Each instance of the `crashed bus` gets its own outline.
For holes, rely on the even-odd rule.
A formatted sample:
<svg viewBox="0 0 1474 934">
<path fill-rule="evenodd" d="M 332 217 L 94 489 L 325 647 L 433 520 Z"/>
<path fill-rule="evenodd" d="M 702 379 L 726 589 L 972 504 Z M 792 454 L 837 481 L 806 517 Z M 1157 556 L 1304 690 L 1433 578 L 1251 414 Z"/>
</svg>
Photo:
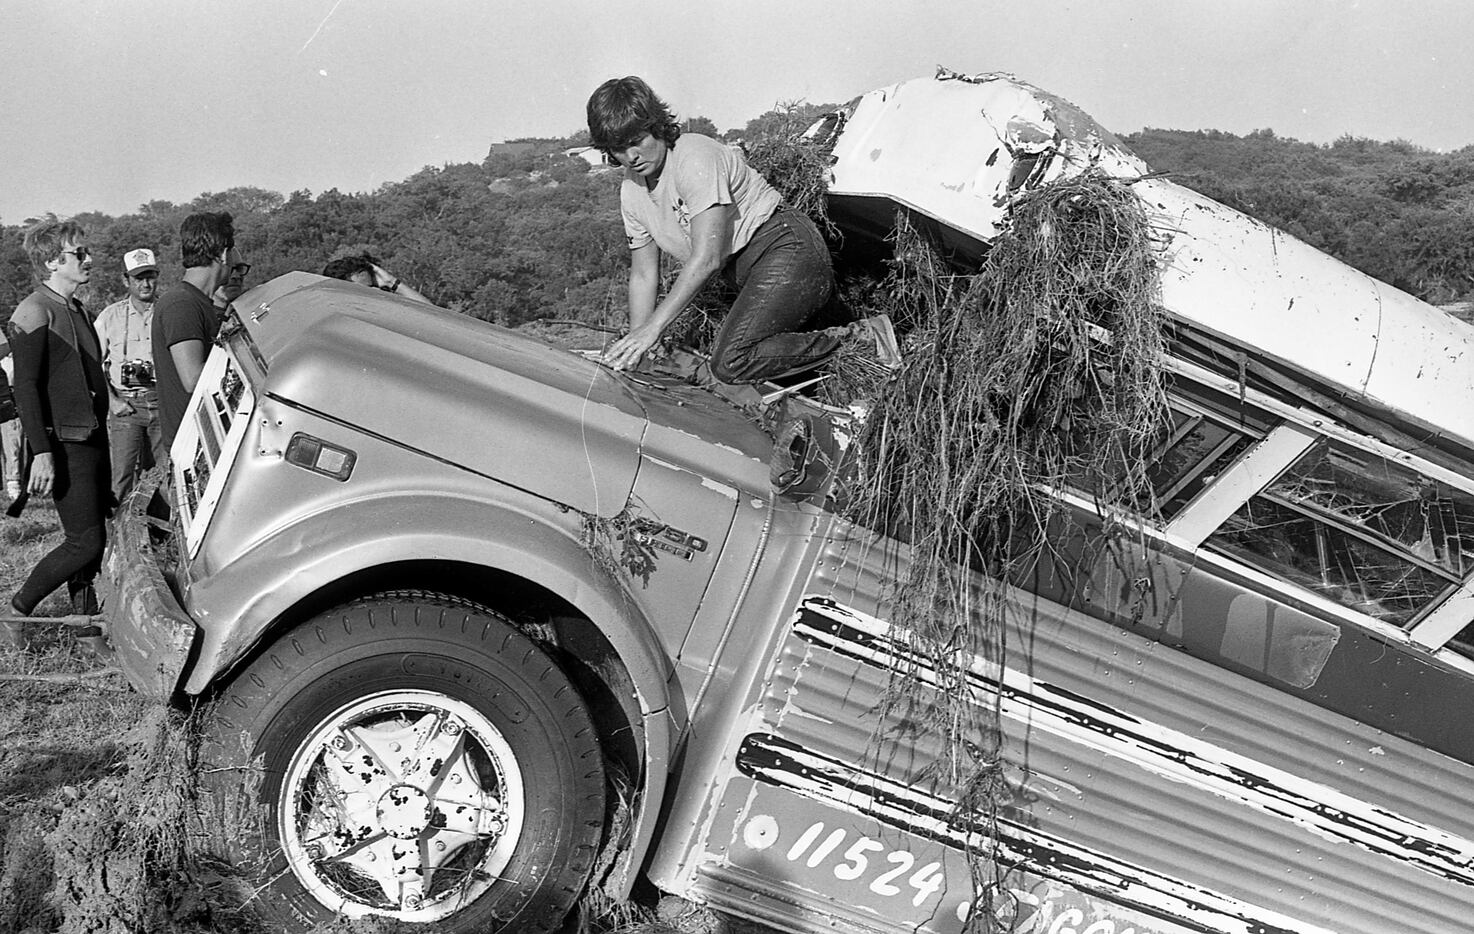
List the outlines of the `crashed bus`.
<svg viewBox="0 0 1474 934">
<path fill-rule="evenodd" d="M 229 854 L 259 871 L 261 910 L 300 929 L 339 914 L 434 922 L 449 930 L 556 930 L 588 886 L 625 897 L 642 876 L 660 890 L 786 931 L 1003 930 L 1039 934 L 1463 932 L 1474 895 L 1474 818 L 1463 799 L 1474 775 L 1474 734 L 1461 714 L 1474 700 L 1474 330 L 1282 233 L 1158 177 L 1073 105 L 1007 76 L 938 74 L 864 94 L 815 130 L 833 154 L 829 213 L 852 238 L 884 239 L 899 208 L 960 254 L 985 252 L 1021 195 L 1087 168 L 1130 180 L 1159 236 L 1160 299 L 1173 324 L 1164 369 L 1171 407 L 1147 466 L 1158 508 L 1135 519 L 1136 550 L 1093 549 L 1101 508 L 1084 490 L 1051 490 L 1073 518 L 1058 560 L 1011 589 L 1011 649 L 1001 666 L 971 665 L 968 690 L 999 705 L 1007 795 L 985 824 L 933 776 L 937 749 L 907 742 L 906 711 L 882 703 L 895 671 L 928 672 L 890 621 L 894 581 L 904 579 L 909 547 L 839 517 L 824 488 L 782 493 L 771 485 L 774 437 L 722 396 L 663 370 L 628 374 L 465 317 L 308 274 L 287 274 L 246 293 L 212 353 L 174 448 L 165 523 L 135 494 L 107 560 L 108 635 L 134 686 L 160 695 L 213 701 L 204 756 L 215 776 L 256 775 L 263 823 Z M 589 542 L 603 528 L 637 548 L 641 563 L 600 560 Z M 969 853 L 997 860 L 996 889 L 978 893 Z M 1126 606 L 1145 584 L 1161 599 Z"/>
</svg>

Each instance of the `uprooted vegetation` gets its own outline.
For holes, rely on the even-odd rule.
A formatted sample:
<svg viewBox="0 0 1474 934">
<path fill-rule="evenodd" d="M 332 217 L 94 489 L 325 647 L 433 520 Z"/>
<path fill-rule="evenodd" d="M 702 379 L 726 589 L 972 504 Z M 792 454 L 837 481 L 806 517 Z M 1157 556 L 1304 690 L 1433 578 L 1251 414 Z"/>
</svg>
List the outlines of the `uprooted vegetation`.
<svg viewBox="0 0 1474 934">
<path fill-rule="evenodd" d="M 954 274 L 934 244 L 899 217 L 887 307 L 879 307 L 910 327 L 903 370 L 875 393 L 855 445 L 857 466 L 846 487 L 848 516 L 911 544 L 911 559 L 894 582 L 890 619 L 931 674 L 903 669 L 894 672 L 887 700 L 890 711 L 941 742 L 935 780 L 958 795 L 957 821 L 982 842 L 971 863 L 982 909 L 970 919 L 976 929 L 1008 918 L 1012 906 L 996 901 L 1005 869 L 995 851 L 997 806 L 1007 798 L 999 707 L 1009 628 L 1028 630 L 1027 612 L 1008 602 L 1008 583 L 1037 565 L 1051 546 L 1044 533 L 1064 515 L 1051 491 L 1112 478 L 1111 500 L 1130 504 L 1150 495 L 1143 456 L 1167 410 L 1159 361 L 1164 353 L 1164 313 L 1157 301 L 1151 227 L 1135 195 L 1120 181 L 1088 173 L 1053 183 L 1026 195 L 1014 207 L 1007 232 L 995 241 L 976 274 Z M 978 697 L 978 674 L 989 693 Z"/>
<path fill-rule="evenodd" d="M 1047 532 L 1071 521 L 1050 491 L 1071 487 L 1095 494 L 1107 539 L 1129 539 L 1121 506 L 1150 504 L 1153 494 L 1143 465 L 1168 406 L 1160 362 L 1166 350 L 1166 313 L 1159 303 L 1154 231 L 1130 183 L 1089 170 L 1023 194 L 1013 203 L 1005 230 L 980 257 L 950 255 L 902 209 L 897 211 L 884 267 L 837 264 L 839 291 L 851 317 L 888 314 L 902 336 L 904 366 L 892 377 L 864 355 L 833 360 L 816 392 L 821 401 L 862 415 L 833 499 L 848 519 L 910 545 L 910 560 L 892 582 L 889 621 L 909 644 L 913 668 L 893 671 L 884 711 L 910 735 L 937 741 L 942 751 L 932 778 L 959 801 L 954 819 L 975 842 L 971 862 L 980 908 L 968 919 L 971 930 L 1008 929 L 1013 907 L 1000 895 L 1007 869 L 997 850 L 997 807 L 1011 795 L 1004 779 L 1000 679 L 1008 652 L 1008 627 L 1028 632 L 1026 613 L 1008 602 L 1008 586 L 1049 559 Z M 824 191 L 827 162 L 823 148 L 793 135 L 751 153 L 751 160 L 792 202 L 803 206 L 843 257 L 843 237 L 814 193 Z M 682 339 L 704 336 L 723 305 L 719 293 L 691 317 L 707 327 L 687 330 Z"/>
<path fill-rule="evenodd" d="M 46 840 L 54 862 L 56 880 L 48 899 L 64 920 L 62 931 L 128 934 L 138 931 L 208 932 L 220 929 L 251 930 L 249 894 L 244 882 L 219 855 L 222 842 L 245 830 L 241 823 L 250 813 L 216 813 L 204 804 L 194 758 L 194 726 L 183 714 L 160 705 L 151 707 L 124 739 L 121 767 L 88 790 L 75 805 L 66 809 Z"/>
<path fill-rule="evenodd" d="M 7 668 L 8 735 L 27 737 L 7 752 L 0 852 L 0 929 L 71 934 L 132 934 L 145 931 L 188 932 L 249 931 L 246 893 L 227 867 L 212 858 L 213 843 L 226 826 L 206 819 L 198 807 L 198 777 L 191 758 L 190 726 L 181 714 L 108 684 L 64 680 L 81 674 L 74 658 L 64 651 Z M 61 681 L 18 680 L 48 674 L 64 676 Z"/>
</svg>

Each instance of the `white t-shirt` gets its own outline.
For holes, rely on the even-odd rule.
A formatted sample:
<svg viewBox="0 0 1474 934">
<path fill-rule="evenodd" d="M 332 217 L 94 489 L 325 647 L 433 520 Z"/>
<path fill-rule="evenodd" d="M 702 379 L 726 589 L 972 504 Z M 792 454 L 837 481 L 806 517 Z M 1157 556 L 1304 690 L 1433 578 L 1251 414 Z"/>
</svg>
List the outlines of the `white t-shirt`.
<svg viewBox="0 0 1474 934">
<path fill-rule="evenodd" d="M 740 150 L 700 134 L 682 134 L 668 153 L 656 188 L 648 190 L 642 177 L 628 168 L 620 190 L 621 212 L 630 249 L 635 249 L 654 242 L 660 249 L 684 263 L 691 255 L 690 218 L 715 205 L 734 205 L 735 217 L 731 248 L 734 254 L 748 244 L 756 230 L 781 206 L 781 195 L 755 170 L 749 166 Z"/>
</svg>

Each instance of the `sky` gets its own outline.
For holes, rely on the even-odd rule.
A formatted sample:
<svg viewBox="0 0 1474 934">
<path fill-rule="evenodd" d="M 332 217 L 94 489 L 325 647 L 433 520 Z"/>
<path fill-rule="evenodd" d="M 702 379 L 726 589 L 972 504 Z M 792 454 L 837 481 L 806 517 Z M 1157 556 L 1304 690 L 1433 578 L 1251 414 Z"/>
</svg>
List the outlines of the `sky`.
<svg viewBox="0 0 1474 934">
<path fill-rule="evenodd" d="M 1146 127 L 1223 130 L 1241 135 L 1263 127 L 1303 141 L 1325 143 L 1347 134 L 1447 151 L 1474 144 L 1474 1 L 1457 0 L 652 0 L 636 4 L 559 0 L 0 0 L 0 223 L 15 224 L 44 212 L 126 214 L 155 199 L 186 203 L 198 194 L 246 185 L 282 192 L 368 192 L 429 166 L 482 160 L 492 142 L 527 136 L 566 136 L 582 128 L 587 95 L 607 77 L 640 74 L 682 117 L 705 116 L 725 131 L 786 102 L 841 103 L 876 88 L 933 73 L 938 65 L 966 73 L 1005 71 L 1070 100 L 1120 135 Z"/>
</svg>

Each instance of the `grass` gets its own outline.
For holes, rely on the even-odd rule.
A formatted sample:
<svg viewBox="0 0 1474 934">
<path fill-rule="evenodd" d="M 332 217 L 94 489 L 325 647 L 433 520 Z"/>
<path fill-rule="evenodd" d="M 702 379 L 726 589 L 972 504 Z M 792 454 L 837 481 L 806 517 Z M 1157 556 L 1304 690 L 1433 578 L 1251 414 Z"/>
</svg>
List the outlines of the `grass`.
<svg viewBox="0 0 1474 934">
<path fill-rule="evenodd" d="M 100 665 L 80 652 L 66 632 L 32 628 L 30 649 L 24 652 L 0 648 L 0 867 L 0 930 L 22 932 L 68 930 L 66 912 L 55 906 L 49 896 L 58 875 L 51 839 L 65 815 L 88 799 L 94 788 L 125 767 L 126 752 L 120 739 L 141 722 L 150 704 L 129 691 L 118 676 L 74 682 L 23 680 L 36 676 L 73 676 L 96 670 Z M 0 518 L 0 594 L 7 602 L 40 557 L 61 541 L 56 514 L 49 502 L 33 501 L 20 518 Z M 38 615 L 58 615 L 68 610 L 64 589 L 38 606 Z"/>
</svg>

